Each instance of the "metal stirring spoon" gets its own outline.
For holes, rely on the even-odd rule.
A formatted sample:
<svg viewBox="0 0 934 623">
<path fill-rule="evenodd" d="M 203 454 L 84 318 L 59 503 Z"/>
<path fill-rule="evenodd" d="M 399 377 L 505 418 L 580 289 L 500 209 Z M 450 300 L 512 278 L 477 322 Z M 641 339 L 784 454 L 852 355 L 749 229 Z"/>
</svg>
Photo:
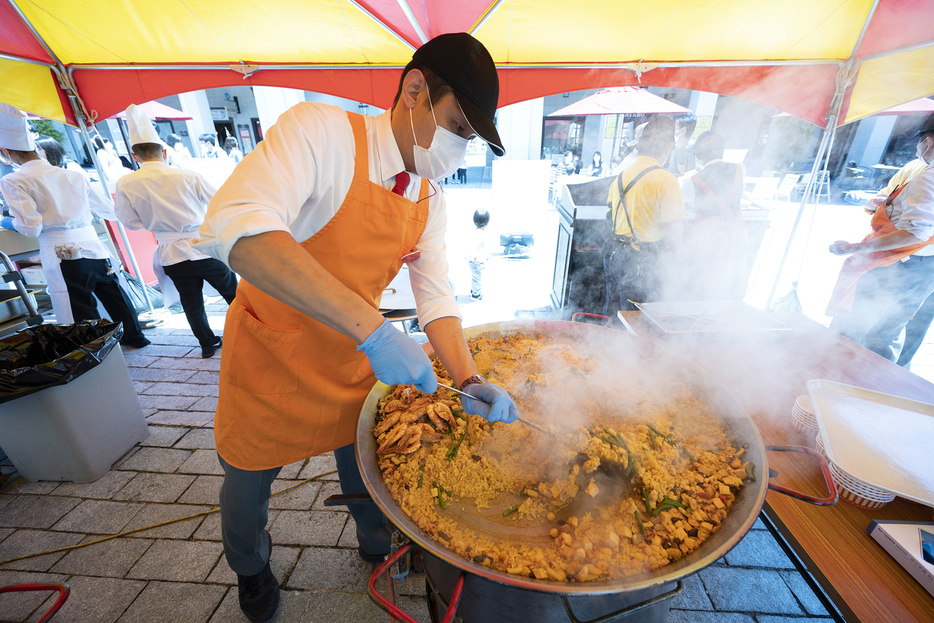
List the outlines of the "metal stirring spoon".
<svg viewBox="0 0 934 623">
<path fill-rule="evenodd" d="M 537 430 L 542 433 L 555 438 L 554 434 L 520 417 L 517 420 L 530 427 Z M 439 386 L 446 389 L 461 395 L 466 396 L 475 400 L 479 400 L 479 399 L 467 393 L 452 386 L 443 385 Z"/>
</svg>

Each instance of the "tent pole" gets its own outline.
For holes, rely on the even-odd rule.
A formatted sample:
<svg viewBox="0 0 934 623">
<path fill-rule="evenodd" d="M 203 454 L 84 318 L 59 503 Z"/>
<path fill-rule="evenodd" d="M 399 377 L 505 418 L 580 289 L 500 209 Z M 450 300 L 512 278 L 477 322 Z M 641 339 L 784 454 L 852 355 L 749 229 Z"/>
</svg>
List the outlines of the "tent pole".
<svg viewBox="0 0 934 623">
<path fill-rule="evenodd" d="M 7 0 L 9 4 L 17 14 L 43 48 L 55 62 L 61 86 L 68 96 L 69 103 L 72 109 L 79 128 L 88 147 L 88 150 L 102 184 L 105 195 L 110 196 L 107 187 L 107 178 L 97 157 L 92 140 L 86 126 L 89 120 L 84 113 L 85 109 L 75 85 L 60 59 L 53 51 L 13 0 Z M 130 245 L 123 225 L 117 220 L 116 224 L 126 249 L 127 255 L 136 274 L 142 280 L 135 256 Z M 143 282 L 143 294 L 150 312 L 155 312 Z"/>
<path fill-rule="evenodd" d="M 765 309 L 770 310 L 786 262 L 794 242 L 795 235 L 804 211 L 808 203 L 822 161 L 825 155 L 829 158 L 829 145 L 832 145 L 845 93 L 857 75 L 860 63 L 857 59 L 851 58 L 839 71 L 837 76 L 835 94 L 830 106 L 826 125 L 816 157 L 809 176 L 808 182 L 791 231 L 768 298 Z M 815 209 L 819 203 L 815 201 Z"/>
</svg>

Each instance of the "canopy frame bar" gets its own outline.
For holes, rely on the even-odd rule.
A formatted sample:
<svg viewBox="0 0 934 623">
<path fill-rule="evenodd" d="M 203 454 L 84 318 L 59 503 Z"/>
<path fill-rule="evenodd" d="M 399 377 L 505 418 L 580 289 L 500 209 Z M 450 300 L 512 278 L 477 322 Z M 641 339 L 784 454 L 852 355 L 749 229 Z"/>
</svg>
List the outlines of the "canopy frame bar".
<svg viewBox="0 0 934 623">
<path fill-rule="evenodd" d="M 415 31 L 421 42 L 423 44 L 427 42 L 428 38 L 422 29 L 410 6 L 406 0 L 397 0 L 397 3 L 405 15 L 408 21 Z"/>
<path fill-rule="evenodd" d="M 878 7 L 880 0 L 874 0 L 868 12 L 862 28 L 853 49 L 851 56 L 852 59 L 857 53 L 868 30 L 871 21 Z"/>
<path fill-rule="evenodd" d="M 920 49 L 927 47 L 934 46 L 934 40 L 927 40 L 929 41 L 920 42 L 913 44 L 864 56 L 859 58 L 861 61 L 874 60 Z"/>
<path fill-rule="evenodd" d="M 504 0 L 496 0 L 484 13 L 476 23 L 467 32 L 472 35 L 480 29 L 492 16 L 500 7 L 503 4 Z"/>
<path fill-rule="evenodd" d="M 348 0 L 350 4 L 357 8 L 359 10 L 372 21 L 383 29 L 408 48 L 414 51 L 415 49 L 413 46 L 394 30 L 363 6 L 356 0 Z"/>
<path fill-rule="evenodd" d="M 657 67 L 677 68 L 682 67 L 714 67 L 791 66 L 814 65 L 843 66 L 846 61 L 841 60 L 835 61 L 823 59 L 800 59 L 796 60 L 762 61 L 757 60 L 661 62 L 651 64 Z M 159 65 L 147 64 L 143 65 L 127 64 L 75 64 L 67 66 L 69 73 L 75 70 L 112 70 L 123 71 L 146 70 L 230 70 L 230 63 L 223 64 L 193 65 L 179 65 L 171 64 Z M 605 69 L 623 69 L 632 71 L 631 64 L 639 61 L 598 64 L 590 63 L 583 64 L 563 63 L 559 64 L 509 63 L 497 64 L 497 70 L 521 69 L 580 69 L 584 70 Z M 316 64 L 312 65 L 302 64 L 263 64 L 251 60 L 249 64 L 256 64 L 263 70 L 284 70 L 307 69 L 311 70 L 364 69 L 394 69 L 403 68 L 405 64 Z"/>
<path fill-rule="evenodd" d="M 53 70 L 58 74 L 58 68 L 54 64 L 18 56 L 0 53 L 0 59 L 10 60 L 43 66 Z"/>
</svg>

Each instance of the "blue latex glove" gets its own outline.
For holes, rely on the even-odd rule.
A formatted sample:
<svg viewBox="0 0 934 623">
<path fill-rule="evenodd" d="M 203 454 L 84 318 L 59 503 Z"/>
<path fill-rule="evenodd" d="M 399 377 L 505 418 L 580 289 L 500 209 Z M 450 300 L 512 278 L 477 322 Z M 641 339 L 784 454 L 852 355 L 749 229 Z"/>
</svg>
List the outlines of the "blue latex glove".
<svg viewBox="0 0 934 623">
<path fill-rule="evenodd" d="M 467 386 L 464 391 L 476 399 L 461 397 L 461 402 L 465 411 L 472 414 L 478 415 L 491 422 L 513 423 L 519 416 L 517 408 L 507 391 L 495 384 L 485 382 L 483 383 L 475 383 Z"/>
<path fill-rule="evenodd" d="M 391 385 L 402 384 L 412 384 L 423 393 L 436 393 L 438 385 L 431 361 L 417 342 L 392 326 L 388 319 L 379 326 L 356 350 L 362 350 L 368 358 L 377 378 L 384 383 Z"/>
<path fill-rule="evenodd" d="M 0 227 L 13 231 L 15 231 L 13 224 L 13 217 L 7 216 L 9 217 L 3 217 L 0 221 Z"/>
</svg>

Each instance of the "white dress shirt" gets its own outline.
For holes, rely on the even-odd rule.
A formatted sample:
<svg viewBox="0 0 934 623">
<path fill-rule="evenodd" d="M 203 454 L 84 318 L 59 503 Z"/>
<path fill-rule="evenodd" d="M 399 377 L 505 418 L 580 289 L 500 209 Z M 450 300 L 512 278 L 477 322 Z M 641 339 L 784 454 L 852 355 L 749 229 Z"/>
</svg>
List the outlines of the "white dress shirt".
<svg viewBox="0 0 934 623">
<path fill-rule="evenodd" d="M 189 232 L 196 238 L 211 199 L 217 190 L 196 171 L 173 168 L 160 161 L 142 162 L 140 169 L 122 177 L 116 182 L 115 210 L 117 218 L 129 229 L 145 229 L 155 233 L 160 242 L 155 260 L 162 266 L 169 266 L 184 261 L 205 259 L 209 257 L 191 247 L 189 240 L 179 239 L 163 242 L 160 234 Z"/>
<path fill-rule="evenodd" d="M 92 226 L 92 208 L 99 217 L 109 220 L 116 220 L 113 204 L 97 187 L 92 185 L 84 174 L 53 166 L 43 160 L 33 160 L 23 164 L 19 170 L 0 178 L 0 188 L 9 206 L 15 230 L 26 236 L 37 237 L 44 232 L 74 230 Z M 102 259 L 111 257 L 106 247 L 98 240 L 83 241 L 79 254 L 73 259 Z"/>
<path fill-rule="evenodd" d="M 289 231 L 298 242 L 303 242 L 322 229 L 339 210 L 351 185 L 355 161 L 353 133 L 346 112 L 338 107 L 313 103 L 300 103 L 282 114 L 257 147 L 240 163 L 212 200 L 196 248 L 227 263 L 231 246 L 241 237 L 272 231 Z M 436 182 L 430 182 L 427 226 L 416 246 L 421 258 L 408 265 L 420 323 L 423 327 L 437 318 L 460 315 L 449 284 L 445 241 L 446 223 L 445 199 Z M 390 126 L 390 110 L 376 117 L 365 117 L 370 181 L 389 189 L 394 186 L 395 175 L 406 168 Z M 412 173 L 404 196 L 413 201 L 418 201 L 421 178 Z"/>
<path fill-rule="evenodd" d="M 887 208 L 887 215 L 898 230 L 909 232 L 920 241 L 925 241 L 934 235 L 934 166 L 929 166 L 911 180 L 907 186 L 894 200 L 891 206 Z M 934 243 L 917 251 L 912 255 L 921 256 L 927 256 L 934 255 Z"/>
</svg>

